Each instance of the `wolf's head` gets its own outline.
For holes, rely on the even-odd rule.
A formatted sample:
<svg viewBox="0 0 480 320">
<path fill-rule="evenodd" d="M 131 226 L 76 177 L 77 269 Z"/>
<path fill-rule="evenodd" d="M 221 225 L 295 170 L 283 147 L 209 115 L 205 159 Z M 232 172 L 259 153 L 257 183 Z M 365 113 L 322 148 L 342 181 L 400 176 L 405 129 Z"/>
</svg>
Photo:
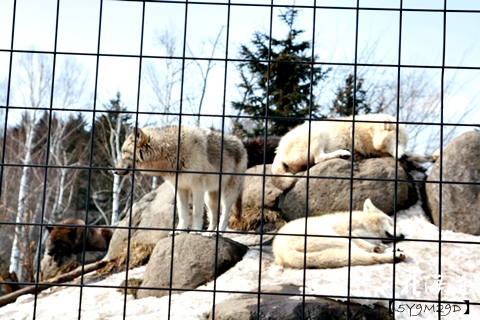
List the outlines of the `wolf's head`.
<svg viewBox="0 0 480 320">
<path fill-rule="evenodd" d="M 46 226 L 47 230 L 49 233 L 48 237 L 46 241 L 46 250 L 48 255 L 53 256 L 60 255 L 64 255 L 76 252 L 79 246 L 83 241 L 84 228 L 80 227 L 70 226 L 58 226 L 54 227 L 50 226 Z M 61 222 L 63 224 L 79 224 L 83 225 L 85 221 L 74 219 L 68 219 Z"/>
<path fill-rule="evenodd" d="M 398 241 L 404 238 L 404 235 L 398 232 L 395 233 L 393 218 L 389 216 L 373 205 L 370 199 L 367 199 L 364 203 L 363 213 L 358 216 L 359 221 L 352 227 L 355 229 L 351 231 L 357 236 L 374 237 L 378 237 L 380 240 L 370 239 L 367 241 L 374 243 Z"/>
<path fill-rule="evenodd" d="M 305 157 L 289 150 L 291 148 L 284 145 L 279 145 L 276 150 L 276 155 L 272 164 L 271 169 L 273 175 L 284 175 L 282 176 L 273 176 L 272 179 L 275 186 L 281 190 L 285 191 L 293 187 L 299 178 L 294 177 L 298 173 L 303 172 L 307 170 L 307 165 L 308 159 Z"/>
<path fill-rule="evenodd" d="M 283 160 L 275 159 L 272 165 L 272 174 L 277 175 L 284 175 L 282 176 L 273 176 L 272 179 L 273 182 L 276 187 L 284 191 L 293 187 L 298 179 L 295 176 L 296 173 L 306 170 L 306 165 L 297 165 L 293 162 L 288 166 Z"/>
<path fill-rule="evenodd" d="M 139 169 L 140 164 L 143 160 L 143 155 L 148 142 L 148 137 L 146 133 L 139 128 L 133 127 L 131 134 L 127 138 L 124 143 L 121 150 L 122 154 L 122 157 L 120 161 L 117 165 L 114 173 L 120 175 L 124 175 L 128 174 L 133 167 L 133 161 L 135 161 L 135 166 Z M 134 151 L 137 154 L 134 157 Z"/>
<path fill-rule="evenodd" d="M 398 158 L 402 158 L 405 154 L 405 151 L 408 140 L 408 135 L 404 124 L 400 124 L 398 125 L 391 121 L 387 121 L 381 126 L 383 127 L 377 133 L 377 149 L 390 155 L 396 158 L 398 153 Z M 397 141 L 397 127 L 398 129 L 398 144 Z"/>
</svg>

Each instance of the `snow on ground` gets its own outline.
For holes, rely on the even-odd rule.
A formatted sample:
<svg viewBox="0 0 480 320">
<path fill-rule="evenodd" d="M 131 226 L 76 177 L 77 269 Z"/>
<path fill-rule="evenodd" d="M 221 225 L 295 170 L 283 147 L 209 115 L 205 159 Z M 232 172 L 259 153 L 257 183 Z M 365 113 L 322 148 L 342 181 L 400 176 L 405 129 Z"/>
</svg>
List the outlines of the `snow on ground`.
<svg viewBox="0 0 480 320">
<path fill-rule="evenodd" d="M 480 306 L 470 305 L 470 314 L 465 316 L 466 305 L 457 303 L 468 299 L 470 303 L 480 303 L 480 276 L 477 272 L 480 266 L 480 237 L 447 231 L 443 231 L 441 240 L 473 242 L 461 244 L 415 241 L 398 242 L 397 247 L 405 251 L 407 258 L 403 263 L 351 267 L 349 278 L 348 268 L 317 270 L 297 270 L 280 267 L 273 262 L 273 257 L 270 246 L 263 247 L 261 259 L 259 246 L 251 247 L 241 262 L 214 281 L 198 288 L 203 292 L 191 291 L 159 298 L 134 299 L 132 295 L 125 296 L 115 288 L 85 287 L 56 287 L 40 293 L 35 302 L 34 295 L 21 296 L 15 303 L 0 308 L 0 319 L 78 319 L 80 314 L 81 319 L 169 319 L 193 320 L 206 319 L 213 305 L 234 297 L 240 293 L 225 293 L 221 291 L 250 292 L 254 294 L 258 291 L 260 278 L 262 288 L 282 284 L 291 284 L 299 287 L 299 294 L 303 291 L 304 275 L 305 277 L 305 293 L 314 295 L 370 297 L 370 299 L 354 298 L 350 300 L 369 305 L 375 303 L 388 307 L 392 295 L 393 275 L 395 275 L 395 299 L 437 300 L 440 288 L 442 300 L 451 302 L 442 306 L 442 319 L 480 319 Z M 399 213 L 397 222 L 400 230 L 410 239 L 438 240 L 438 228 L 427 221 L 421 208 L 418 205 Z M 432 302 L 396 301 L 394 305 L 396 319 L 438 319 L 438 314 L 434 312 Z M 91 275 L 85 276 L 85 283 L 97 286 L 119 286 L 126 276 L 124 271 L 101 280 L 91 280 Z M 128 271 L 128 278 L 141 278 L 146 267 L 141 267 Z M 231 236 L 240 242 L 252 241 L 252 236 Z M 439 249 L 441 249 L 441 266 L 439 266 Z M 439 267 L 443 277 L 438 280 Z M 351 287 L 348 292 L 348 281 Z"/>
</svg>

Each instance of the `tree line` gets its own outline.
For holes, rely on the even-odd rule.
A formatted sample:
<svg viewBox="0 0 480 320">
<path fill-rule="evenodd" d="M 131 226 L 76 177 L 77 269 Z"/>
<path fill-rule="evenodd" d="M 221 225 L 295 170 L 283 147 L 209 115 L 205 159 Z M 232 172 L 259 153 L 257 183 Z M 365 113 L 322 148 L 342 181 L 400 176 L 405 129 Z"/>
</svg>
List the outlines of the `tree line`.
<svg viewBox="0 0 480 320">
<path fill-rule="evenodd" d="M 34 281 L 36 260 L 39 247 L 40 223 L 57 223 L 68 217 L 83 219 L 90 225 L 111 225 L 124 216 L 131 200 L 135 201 L 152 189 L 152 178 L 139 174 L 135 175 L 135 186 L 132 190 L 132 177 L 114 175 L 112 171 L 119 159 L 121 143 L 132 125 L 130 116 L 126 113 L 119 94 L 104 106 L 104 110 L 98 113 L 93 122 L 80 112 L 72 113 L 65 117 L 46 111 L 27 111 L 22 116 L 22 120 L 12 127 L 7 128 L 3 146 L 2 187 L 1 194 L 2 222 L 16 222 L 18 224 L 0 224 L 0 264 L 3 270 L 14 262 L 18 263 L 15 272 L 24 279 L 30 281 Z M 25 120 L 32 112 L 39 113 L 31 138 L 27 135 L 29 122 Z M 44 229 L 43 239 L 47 236 Z M 28 148 L 26 142 L 31 144 Z"/>
</svg>

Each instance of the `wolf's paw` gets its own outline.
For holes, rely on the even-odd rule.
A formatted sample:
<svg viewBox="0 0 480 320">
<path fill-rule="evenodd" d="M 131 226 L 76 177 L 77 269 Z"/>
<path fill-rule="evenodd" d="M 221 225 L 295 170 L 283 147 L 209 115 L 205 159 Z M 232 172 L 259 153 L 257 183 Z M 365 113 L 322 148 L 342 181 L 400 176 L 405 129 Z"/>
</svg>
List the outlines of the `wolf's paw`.
<svg viewBox="0 0 480 320">
<path fill-rule="evenodd" d="M 380 243 L 381 244 L 378 244 L 374 247 L 372 251 L 375 253 L 381 253 L 385 252 L 385 251 L 388 246 L 384 244 Z"/>
<path fill-rule="evenodd" d="M 395 257 L 394 262 L 400 262 L 405 260 L 406 259 L 406 255 L 405 254 L 402 250 L 397 248 L 397 250 L 395 252 Z"/>
<path fill-rule="evenodd" d="M 345 150 L 339 150 L 339 158 L 347 160 L 348 159 L 351 157 L 351 153 L 349 151 Z"/>
<path fill-rule="evenodd" d="M 169 236 L 178 235 L 186 233 L 188 233 L 188 231 L 186 230 L 173 230 L 175 231 L 170 231 L 169 234 Z"/>
<path fill-rule="evenodd" d="M 203 232 L 198 233 L 202 235 L 202 236 L 211 238 L 216 236 L 217 232 L 213 231 L 206 231 L 204 232 Z"/>
</svg>

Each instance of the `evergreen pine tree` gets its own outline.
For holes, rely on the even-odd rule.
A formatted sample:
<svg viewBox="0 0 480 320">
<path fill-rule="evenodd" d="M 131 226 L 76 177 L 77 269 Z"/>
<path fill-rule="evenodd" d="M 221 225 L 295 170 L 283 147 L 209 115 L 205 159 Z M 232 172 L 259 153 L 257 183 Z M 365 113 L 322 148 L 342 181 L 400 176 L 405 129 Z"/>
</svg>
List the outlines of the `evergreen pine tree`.
<svg viewBox="0 0 480 320">
<path fill-rule="evenodd" d="M 243 92 L 243 100 L 231 102 L 233 108 L 253 117 L 253 132 L 246 132 L 241 123 L 236 123 L 238 129 L 243 131 L 248 136 L 257 136 L 265 133 L 265 117 L 268 117 L 268 135 L 282 135 L 301 122 L 306 117 L 311 115 L 315 117 L 319 108 L 315 101 L 312 90 L 325 77 L 328 70 L 324 71 L 321 67 L 312 63 L 313 58 L 309 53 L 312 44 L 308 41 L 298 41 L 298 37 L 305 31 L 294 28 L 294 23 L 297 16 L 297 10 L 291 8 L 279 15 L 280 19 L 287 24 L 289 30 L 285 39 L 275 39 L 266 34 L 256 31 L 251 42 L 253 49 L 243 44 L 240 49 L 240 57 L 246 61 L 238 65 L 242 81 L 239 85 Z"/>
<path fill-rule="evenodd" d="M 364 79 L 358 77 L 355 82 L 353 74 L 349 74 L 345 80 L 344 86 L 340 86 L 337 90 L 336 98 L 333 101 L 331 109 L 330 116 L 335 117 L 352 116 L 350 115 L 366 114 L 380 112 L 382 109 L 381 103 L 375 107 L 371 106 L 368 101 L 368 92 L 363 87 Z"/>
</svg>

